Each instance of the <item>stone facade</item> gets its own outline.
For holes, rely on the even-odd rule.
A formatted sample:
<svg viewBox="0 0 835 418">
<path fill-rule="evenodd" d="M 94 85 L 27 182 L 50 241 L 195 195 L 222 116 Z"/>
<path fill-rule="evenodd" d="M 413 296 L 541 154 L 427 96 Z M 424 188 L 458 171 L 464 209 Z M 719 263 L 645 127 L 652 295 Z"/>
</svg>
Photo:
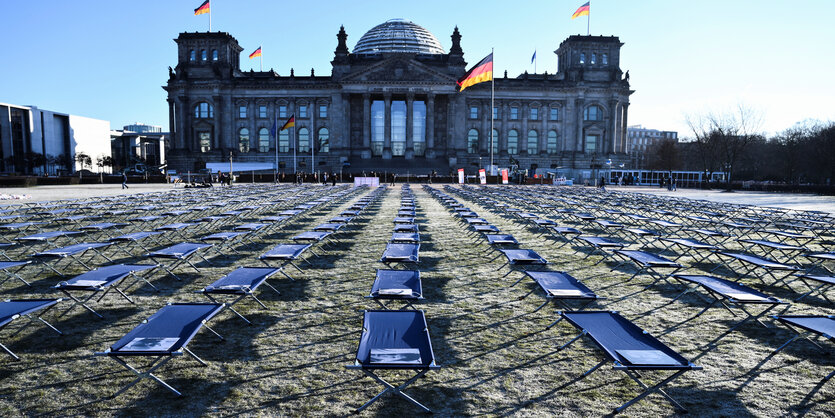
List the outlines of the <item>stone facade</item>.
<svg viewBox="0 0 835 418">
<path fill-rule="evenodd" d="M 620 42 L 617 37 L 571 36 L 554 52 L 560 57 L 557 74 L 523 74 L 513 78 L 494 73 L 495 85 L 481 83 L 458 93 L 456 82 L 467 70 L 457 28 L 452 32 L 450 52 L 431 54 L 387 51 L 350 53 L 345 30 L 340 28 L 330 76 L 281 74 L 271 71 L 240 71 L 239 59 L 242 49 L 229 33 L 181 33 L 176 40 L 179 48 L 178 63 L 166 85 L 172 140 L 168 158 L 169 168 L 193 170 L 212 162 L 228 161 L 230 153 L 240 162 L 279 162 L 278 172 L 292 172 L 294 164 L 292 136 L 307 143 L 296 147 L 295 165 L 299 171 L 317 170 L 384 171 L 426 173 L 432 170 L 445 174 L 449 169 L 487 167 L 492 159 L 496 167 L 558 168 L 570 176 L 611 160 L 616 163 L 627 160 L 626 130 L 630 88 L 619 67 Z M 295 128 L 281 133 L 276 140 L 270 133 L 274 124 L 281 126 L 291 115 L 295 115 Z M 493 131 L 491 135 L 491 86 L 495 88 Z M 311 158 L 310 141 L 315 148 Z M 491 153 L 491 136 L 495 142 Z"/>
</svg>

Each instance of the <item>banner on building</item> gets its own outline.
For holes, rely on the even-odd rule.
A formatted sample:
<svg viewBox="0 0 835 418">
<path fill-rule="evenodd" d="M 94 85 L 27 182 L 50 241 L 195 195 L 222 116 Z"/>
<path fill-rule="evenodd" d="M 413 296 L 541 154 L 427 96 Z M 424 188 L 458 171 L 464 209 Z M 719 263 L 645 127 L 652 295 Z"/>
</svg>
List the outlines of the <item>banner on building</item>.
<svg viewBox="0 0 835 418">
<path fill-rule="evenodd" d="M 486 185 L 487 183 L 486 174 L 486 170 L 484 169 L 480 169 L 479 172 L 479 176 L 480 184 L 482 185 Z"/>
<path fill-rule="evenodd" d="M 464 184 L 465 178 L 464 169 L 458 169 L 458 180 L 459 184 Z"/>
<path fill-rule="evenodd" d="M 502 180 L 502 184 L 508 184 L 508 172 L 506 169 L 502 169 L 504 170 L 501 170 Z"/>
</svg>

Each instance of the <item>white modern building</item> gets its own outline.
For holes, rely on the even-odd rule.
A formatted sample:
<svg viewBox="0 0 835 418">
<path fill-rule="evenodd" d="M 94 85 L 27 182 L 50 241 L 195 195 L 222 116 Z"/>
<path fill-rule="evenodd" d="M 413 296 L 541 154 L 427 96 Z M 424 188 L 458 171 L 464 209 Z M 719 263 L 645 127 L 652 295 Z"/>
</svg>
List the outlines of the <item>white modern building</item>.
<svg viewBox="0 0 835 418">
<path fill-rule="evenodd" d="M 72 173 L 82 169 L 94 170 L 97 159 L 111 156 L 109 121 L 95 119 L 40 109 L 34 106 L 23 106 L 0 103 L 0 173 L 32 174 L 36 175 Z M 90 157 L 90 165 L 77 160 L 77 156 L 83 153 Z M 109 171 L 109 167 L 104 167 L 105 171 Z"/>
<path fill-rule="evenodd" d="M 643 127 L 642 125 L 632 125 L 627 128 L 628 153 L 632 164 L 632 168 L 645 168 L 647 160 L 647 153 L 652 152 L 653 147 L 663 141 L 669 140 L 678 143 L 678 134 L 674 131 L 665 131 Z"/>
</svg>

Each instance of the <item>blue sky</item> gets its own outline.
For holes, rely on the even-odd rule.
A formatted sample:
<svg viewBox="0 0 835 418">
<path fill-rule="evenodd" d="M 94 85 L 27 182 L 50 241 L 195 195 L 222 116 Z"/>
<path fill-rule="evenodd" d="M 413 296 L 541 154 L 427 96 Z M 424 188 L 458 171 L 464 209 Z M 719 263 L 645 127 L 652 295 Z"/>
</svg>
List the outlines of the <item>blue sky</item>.
<svg viewBox="0 0 835 418">
<path fill-rule="evenodd" d="M 764 113 L 763 132 L 778 132 L 808 118 L 833 121 L 835 90 L 835 30 L 830 22 L 835 13 L 835 0 L 735 0 L 731 1 L 635 0 L 596 0 L 591 3 L 591 35 L 618 35 L 624 44 L 621 57 L 622 70 L 629 70 L 633 90 L 628 123 L 668 130 L 678 130 L 682 136 L 690 135 L 684 120 L 687 114 L 728 109 L 742 102 Z M 167 81 L 167 67 L 176 65 L 175 39 L 180 31 L 208 31 L 208 15 L 194 16 L 193 11 L 203 0 L 146 0 L 142 1 L 58 0 L 0 1 L 0 34 L 4 46 L 0 68 L 0 102 L 35 105 L 50 110 L 109 120 L 113 129 L 135 121 L 167 127 L 166 93 L 160 88 Z M 430 30 L 448 51 L 452 29 L 458 25 L 467 62 L 474 64 L 495 47 L 495 71 L 500 76 L 506 69 L 511 77 L 533 69 L 529 58 L 537 50 L 537 71 L 555 72 L 556 60 L 553 52 L 568 35 L 586 33 L 586 17 L 570 20 L 571 15 L 585 0 L 457 1 L 314 1 L 212 0 L 212 30 L 230 32 L 243 46 L 242 70 L 258 69 L 258 59 L 250 60 L 245 56 L 262 44 L 265 69 L 272 68 L 285 75 L 292 66 L 300 74 L 329 74 L 339 26 L 345 24 L 350 49 L 368 29 L 391 18 L 406 18 Z"/>
</svg>

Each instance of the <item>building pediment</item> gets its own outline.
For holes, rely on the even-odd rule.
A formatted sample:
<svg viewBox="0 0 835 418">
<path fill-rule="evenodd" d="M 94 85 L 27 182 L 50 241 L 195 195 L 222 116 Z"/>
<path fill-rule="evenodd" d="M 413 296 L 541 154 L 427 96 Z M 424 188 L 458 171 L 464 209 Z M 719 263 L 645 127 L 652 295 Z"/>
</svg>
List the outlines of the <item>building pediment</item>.
<svg viewBox="0 0 835 418">
<path fill-rule="evenodd" d="M 410 58 L 410 54 L 405 56 L 396 56 L 390 57 L 372 65 L 357 69 L 349 73 L 342 77 L 342 82 L 412 82 L 422 84 L 433 83 L 445 84 L 449 83 L 454 84 L 456 80 L 453 76 L 437 70 L 415 60 Z"/>
</svg>

